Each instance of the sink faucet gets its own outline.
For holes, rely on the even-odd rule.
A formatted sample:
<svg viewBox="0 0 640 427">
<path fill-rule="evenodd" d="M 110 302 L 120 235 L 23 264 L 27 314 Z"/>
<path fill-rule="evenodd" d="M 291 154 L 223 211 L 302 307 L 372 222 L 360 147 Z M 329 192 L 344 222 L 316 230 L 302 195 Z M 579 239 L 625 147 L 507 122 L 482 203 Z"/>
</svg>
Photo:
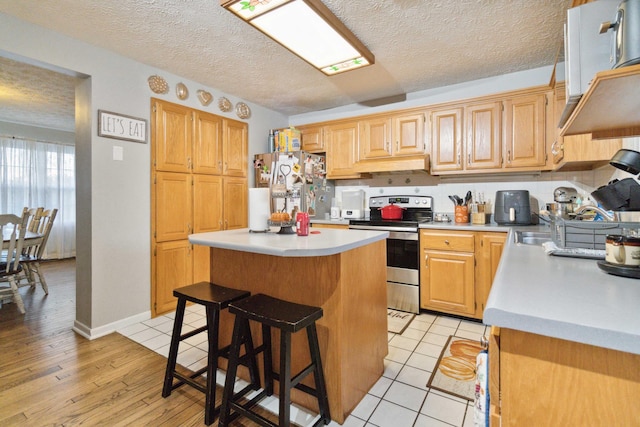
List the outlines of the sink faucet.
<svg viewBox="0 0 640 427">
<path fill-rule="evenodd" d="M 579 207 L 574 211 L 576 215 L 578 215 L 584 213 L 585 211 L 592 210 L 598 213 L 607 221 L 614 221 L 615 219 L 614 215 L 597 206 L 589 205 L 584 205 Z"/>
</svg>

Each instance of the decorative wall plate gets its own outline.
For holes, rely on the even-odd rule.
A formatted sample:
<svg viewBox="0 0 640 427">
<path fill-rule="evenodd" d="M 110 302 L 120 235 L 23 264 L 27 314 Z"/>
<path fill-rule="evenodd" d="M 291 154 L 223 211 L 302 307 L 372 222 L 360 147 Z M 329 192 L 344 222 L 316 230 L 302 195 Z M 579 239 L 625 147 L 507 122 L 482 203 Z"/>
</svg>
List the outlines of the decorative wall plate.
<svg viewBox="0 0 640 427">
<path fill-rule="evenodd" d="M 169 86 L 165 79 L 157 75 L 153 75 L 148 78 L 148 83 L 150 88 L 154 93 L 159 94 L 166 94 L 169 90 Z"/>
<path fill-rule="evenodd" d="M 231 102 L 225 97 L 220 97 L 219 100 L 218 105 L 220 110 L 224 112 L 227 112 L 231 110 L 232 106 Z"/>
<path fill-rule="evenodd" d="M 203 106 L 207 106 L 208 105 L 212 102 L 213 98 L 213 96 L 209 92 L 202 90 L 198 90 L 197 93 L 198 98 Z"/>
<path fill-rule="evenodd" d="M 188 98 L 189 93 L 187 87 L 182 83 L 178 83 L 176 86 L 176 93 L 177 97 L 181 100 L 184 100 Z"/>
<path fill-rule="evenodd" d="M 251 113 L 250 108 L 243 102 L 238 102 L 236 105 L 236 113 L 238 117 L 242 119 L 246 119 L 250 117 Z"/>
</svg>

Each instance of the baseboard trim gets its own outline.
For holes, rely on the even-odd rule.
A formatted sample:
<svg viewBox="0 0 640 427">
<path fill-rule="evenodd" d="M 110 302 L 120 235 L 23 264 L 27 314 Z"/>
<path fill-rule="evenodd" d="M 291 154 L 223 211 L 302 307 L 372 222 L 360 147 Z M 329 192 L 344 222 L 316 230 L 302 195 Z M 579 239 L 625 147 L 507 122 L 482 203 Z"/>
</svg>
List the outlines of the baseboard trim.
<svg viewBox="0 0 640 427">
<path fill-rule="evenodd" d="M 112 333 L 118 330 L 134 324 L 142 322 L 151 318 L 151 311 L 147 311 L 142 313 L 95 328 L 91 328 L 77 320 L 74 321 L 73 331 L 89 340 L 93 340 Z"/>
</svg>

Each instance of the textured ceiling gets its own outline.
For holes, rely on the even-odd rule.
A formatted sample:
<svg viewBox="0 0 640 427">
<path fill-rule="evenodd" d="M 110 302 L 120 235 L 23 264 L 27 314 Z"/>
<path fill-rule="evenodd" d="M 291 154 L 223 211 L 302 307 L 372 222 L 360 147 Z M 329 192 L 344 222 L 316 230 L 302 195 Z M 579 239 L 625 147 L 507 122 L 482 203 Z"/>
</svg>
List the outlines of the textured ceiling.
<svg viewBox="0 0 640 427">
<path fill-rule="evenodd" d="M 220 7 L 219 0 L 114 0 L 107 1 L 67 0 L 51 1 L 22 0 L 0 2 L 0 12 L 5 13 L 100 47 L 288 115 L 292 115 L 423 90 L 553 64 L 562 41 L 564 19 L 571 0 L 327 0 L 323 1 L 374 54 L 376 62 L 373 66 L 331 77 L 326 76 Z M 45 92 L 62 101 L 70 95 L 56 93 L 73 86 L 66 75 L 53 88 L 27 87 L 38 83 L 38 71 L 5 71 L 7 62 L 0 62 L 0 85 L 8 84 L 31 91 L 34 101 Z M 45 106 L 36 115 L 66 108 Z M 12 116 L 20 116 L 20 106 L 12 105 Z M 22 75 L 29 76 L 28 83 L 15 80 Z M 56 119 L 43 117 L 42 123 Z M 0 99 L 3 112 L 6 100 Z M 1 111 L 0 120 L 6 119 Z"/>
</svg>

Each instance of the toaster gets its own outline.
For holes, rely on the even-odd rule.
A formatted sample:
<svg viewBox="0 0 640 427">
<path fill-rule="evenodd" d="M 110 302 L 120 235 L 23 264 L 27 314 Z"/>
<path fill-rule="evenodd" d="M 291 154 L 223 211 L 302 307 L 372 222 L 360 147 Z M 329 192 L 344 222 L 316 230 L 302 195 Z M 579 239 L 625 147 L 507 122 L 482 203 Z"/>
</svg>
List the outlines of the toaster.
<svg viewBox="0 0 640 427">
<path fill-rule="evenodd" d="M 494 210 L 494 221 L 500 225 L 529 225 L 532 223 L 530 198 L 528 190 L 508 190 L 504 191 L 496 191 Z"/>
</svg>

